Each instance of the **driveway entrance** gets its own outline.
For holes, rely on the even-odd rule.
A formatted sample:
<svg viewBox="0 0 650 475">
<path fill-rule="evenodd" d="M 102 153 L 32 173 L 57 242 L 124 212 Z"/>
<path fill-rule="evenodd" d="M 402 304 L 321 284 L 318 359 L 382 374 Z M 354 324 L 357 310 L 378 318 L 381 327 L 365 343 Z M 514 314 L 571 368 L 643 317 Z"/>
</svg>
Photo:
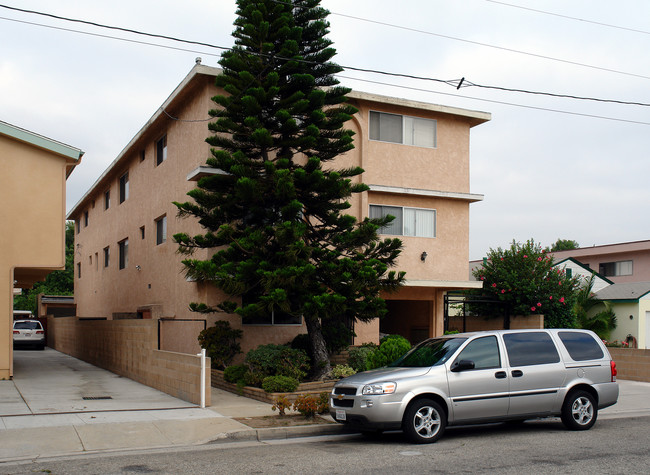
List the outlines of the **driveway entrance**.
<svg viewBox="0 0 650 475">
<path fill-rule="evenodd" d="M 191 408 L 197 406 L 126 378 L 96 367 L 47 347 L 44 351 L 14 351 L 14 378 L 10 381 L 0 381 L 0 416 L 113 411 L 123 411 Z"/>
</svg>

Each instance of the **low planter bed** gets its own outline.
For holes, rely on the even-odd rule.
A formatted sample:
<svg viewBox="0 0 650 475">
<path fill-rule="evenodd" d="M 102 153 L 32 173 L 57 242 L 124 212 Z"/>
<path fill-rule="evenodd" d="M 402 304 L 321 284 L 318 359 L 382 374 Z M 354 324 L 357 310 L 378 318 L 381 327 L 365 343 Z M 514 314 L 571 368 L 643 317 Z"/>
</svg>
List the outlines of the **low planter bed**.
<svg viewBox="0 0 650 475">
<path fill-rule="evenodd" d="M 295 392 L 287 393 L 267 393 L 261 388 L 246 386 L 241 388 L 235 384 L 225 381 L 223 375 L 223 371 L 213 369 L 211 372 L 211 386 L 236 394 L 240 395 L 266 403 L 273 404 L 279 396 L 285 396 L 292 404 L 298 396 L 302 394 L 309 394 L 318 395 L 323 392 L 331 392 L 334 385 L 337 380 L 332 380 L 309 382 L 301 383 Z"/>
</svg>

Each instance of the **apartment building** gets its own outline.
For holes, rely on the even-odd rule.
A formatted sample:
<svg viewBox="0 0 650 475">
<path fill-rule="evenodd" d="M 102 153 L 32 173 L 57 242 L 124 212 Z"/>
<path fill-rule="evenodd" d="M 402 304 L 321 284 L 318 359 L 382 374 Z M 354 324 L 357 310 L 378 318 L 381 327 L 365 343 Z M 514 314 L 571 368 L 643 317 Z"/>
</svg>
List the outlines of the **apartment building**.
<svg viewBox="0 0 650 475">
<path fill-rule="evenodd" d="M 85 318 L 206 319 L 189 311 L 189 302 L 217 303 L 225 297 L 214 286 L 186 279 L 176 245 L 170 237 L 177 232 L 200 233 L 201 229 L 196 221 L 178 218 L 173 201 L 187 201 L 186 194 L 203 174 L 215 172 L 204 165 L 211 152 L 204 139 L 208 136 L 209 110 L 215 106 L 210 98 L 219 92 L 213 82 L 220 69 L 197 64 L 70 212 L 69 219 L 75 220 L 75 294 L 78 316 Z M 371 189 L 353 198 L 350 213 L 360 218 L 390 214 L 398 217 L 382 234 L 401 237 L 405 245 L 397 269 L 406 271 L 407 284 L 396 293 L 387 294 L 389 315 L 381 321 L 355 325 L 356 343 L 378 340 L 380 333 L 399 333 L 414 341 L 443 333 L 443 298 L 446 291 L 481 286 L 468 278 L 469 232 L 469 205 L 484 198 L 469 191 L 469 142 L 471 128 L 490 120 L 490 113 L 467 110 L 354 91 L 348 98 L 359 111 L 346 126 L 356 132 L 354 149 L 337 159 L 335 167 L 361 166 L 365 171 L 361 178 Z M 242 349 L 246 351 L 262 343 L 285 343 L 306 330 L 303 321 L 274 321 L 271 314 L 267 321 L 247 325 L 238 315 L 216 314 L 208 317 L 206 324 L 210 325 L 217 319 L 228 320 L 234 327 L 243 329 Z M 198 251 L 197 258 L 207 258 L 208 251 Z"/>
</svg>

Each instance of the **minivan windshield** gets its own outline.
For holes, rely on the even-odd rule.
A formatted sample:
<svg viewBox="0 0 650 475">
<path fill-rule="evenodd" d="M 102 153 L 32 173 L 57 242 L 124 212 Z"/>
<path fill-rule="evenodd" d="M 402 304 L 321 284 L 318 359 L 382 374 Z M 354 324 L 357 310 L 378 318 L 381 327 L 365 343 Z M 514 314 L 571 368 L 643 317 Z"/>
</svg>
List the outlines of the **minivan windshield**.
<svg viewBox="0 0 650 475">
<path fill-rule="evenodd" d="M 388 365 L 390 367 L 427 367 L 440 365 L 446 362 L 467 338 L 434 338 L 420 343 L 396 361 Z"/>
</svg>

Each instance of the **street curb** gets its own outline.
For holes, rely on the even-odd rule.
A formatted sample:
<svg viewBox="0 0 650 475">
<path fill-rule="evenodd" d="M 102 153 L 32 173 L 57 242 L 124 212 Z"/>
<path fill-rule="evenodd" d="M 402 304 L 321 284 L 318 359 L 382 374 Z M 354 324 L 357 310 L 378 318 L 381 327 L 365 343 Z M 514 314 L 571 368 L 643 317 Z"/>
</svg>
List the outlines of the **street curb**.
<svg viewBox="0 0 650 475">
<path fill-rule="evenodd" d="M 359 432 L 342 425 L 336 424 L 318 424 L 316 425 L 311 425 L 287 427 L 253 429 L 224 433 L 219 437 L 208 442 L 208 444 L 213 444 L 248 441 L 257 441 L 278 440 L 307 437 L 353 434 Z"/>
</svg>

